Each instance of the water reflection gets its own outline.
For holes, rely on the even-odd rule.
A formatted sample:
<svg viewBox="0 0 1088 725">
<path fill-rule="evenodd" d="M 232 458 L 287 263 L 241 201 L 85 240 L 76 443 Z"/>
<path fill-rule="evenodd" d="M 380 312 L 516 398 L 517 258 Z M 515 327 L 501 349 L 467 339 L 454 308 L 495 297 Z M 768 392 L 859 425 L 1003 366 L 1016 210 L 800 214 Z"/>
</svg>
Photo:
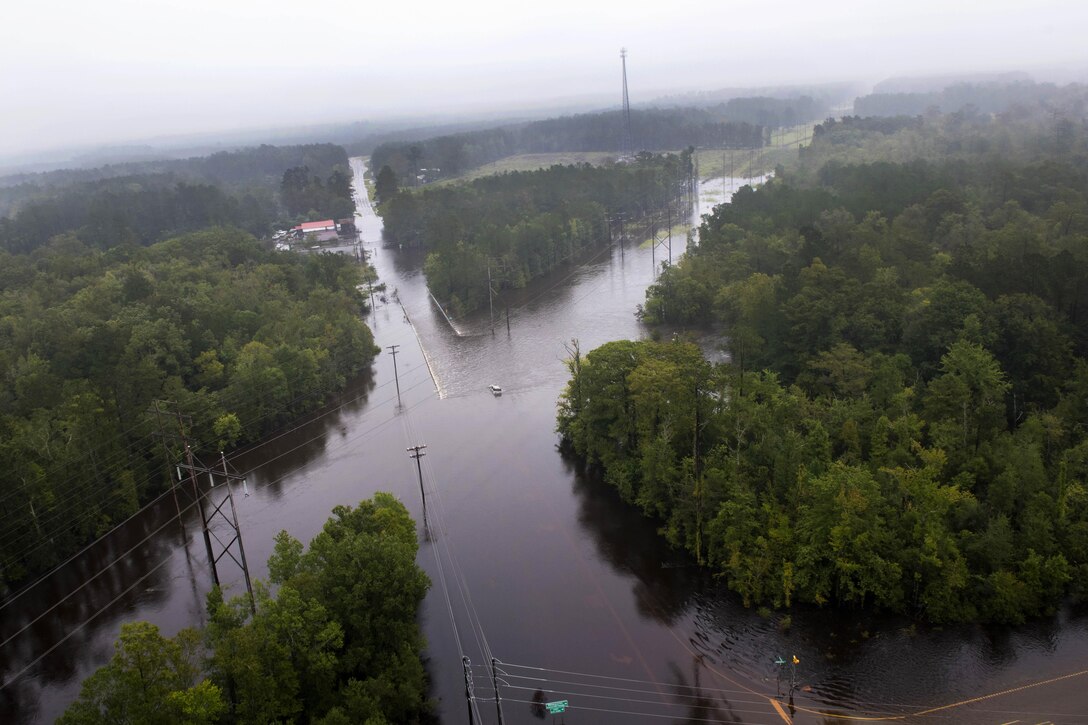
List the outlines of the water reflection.
<svg viewBox="0 0 1088 725">
<path fill-rule="evenodd" d="M 349 435 L 345 421 L 357 417 L 366 406 L 376 385 L 373 373 L 369 368 L 352 381 L 340 392 L 331 396 L 324 405 L 279 432 L 248 448 L 242 450 L 230 458 L 234 466 L 247 471 L 254 486 L 276 498 L 282 495 L 285 483 L 291 476 L 299 473 L 326 453 L 330 435 L 338 435 L 343 439 Z"/>
<path fill-rule="evenodd" d="M 615 570 L 634 575 L 633 592 L 640 615 L 672 626 L 686 611 L 693 595 L 705 582 L 706 574 L 694 568 L 694 563 L 684 552 L 670 548 L 658 534 L 657 523 L 641 514 L 636 507 L 624 504 L 616 491 L 587 470 L 572 455 L 561 453 L 566 469 L 571 474 L 572 490 L 579 502 L 578 523 L 592 534 L 596 550 Z"/>
</svg>

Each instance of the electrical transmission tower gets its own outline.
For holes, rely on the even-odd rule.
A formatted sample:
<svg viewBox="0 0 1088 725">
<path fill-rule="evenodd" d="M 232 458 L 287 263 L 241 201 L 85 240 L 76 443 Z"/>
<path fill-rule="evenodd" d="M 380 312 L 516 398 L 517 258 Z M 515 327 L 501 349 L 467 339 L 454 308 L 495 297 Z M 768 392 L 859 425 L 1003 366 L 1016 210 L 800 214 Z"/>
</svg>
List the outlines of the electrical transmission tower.
<svg viewBox="0 0 1088 725">
<path fill-rule="evenodd" d="M 218 563 L 225 556 L 229 556 L 243 573 L 252 611 L 255 613 L 255 601 L 231 484 L 240 481 L 246 487 L 244 476 L 230 471 L 224 454 L 220 452 L 220 469 L 216 470 L 203 465 L 194 455 L 188 438 L 187 425 L 191 424 L 191 416 L 181 414 L 179 403 L 155 401 L 153 410 L 160 425 L 160 435 L 171 457 L 175 454 L 166 440 L 175 440 L 184 454 L 184 460 L 176 464 L 179 485 L 186 477 L 181 473 L 185 470 L 201 517 L 202 531 L 214 585 L 220 585 Z M 165 414 L 177 420 L 178 434 L 168 433 L 161 419 Z M 212 497 L 212 491 L 217 488 L 225 489 L 225 493 L 216 504 Z M 208 489 L 201 486 L 197 477 L 198 473 L 208 474 Z M 219 535 L 224 527 L 228 530 L 226 543 Z M 212 543 L 213 539 L 220 546 L 217 554 Z M 222 522 L 218 530 L 214 526 L 217 518 Z M 230 512 L 229 517 L 224 508 L 228 503 Z M 176 506 L 177 488 L 173 486 Z M 169 410 L 170 405 L 174 407 L 173 414 Z M 217 476 L 222 482 L 217 486 Z"/>
<path fill-rule="evenodd" d="M 245 487 L 245 477 L 229 471 L 224 454 L 220 452 L 221 469 L 215 470 L 199 464 L 192 455 L 188 445 L 186 445 L 187 458 L 185 463 L 179 464 L 179 478 L 181 470 L 188 471 L 193 484 L 200 492 L 200 506 L 213 577 L 216 584 L 220 584 L 218 569 L 219 561 L 225 556 L 229 556 L 243 573 L 252 611 L 255 615 L 255 600 L 242 540 L 242 535 L 233 495 L 232 483 L 241 481 Z M 226 524 L 229 540 L 225 542 L 219 536 L 213 525 L 217 517 Z M 207 473 L 209 491 L 205 493 L 196 483 L 196 473 Z M 225 489 L 226 493 L 220 499 L 218 503 L 212 500 L 212 491 L 216 488 Z M 214 548 L 208 541 L 209 536 L 220 546 L 218 554 L 213 553 Z M 209 499 L 210 513 L 205 516 L 204 499 Z M 229 503 L 229 517 L 223 509 Z M 217 486 L 216 477 L 220 477 L 223 481 Z M 236 547 L 238 556 L 234 556 Z"/>
<path fill-rule="evenodd" d="M 628 87 L 626 71 L 626 48 L 621 48 L 622 78 L 623 133 L 622 142 L 622 158 L 629 158 L 633 154 L 631 129 L 630 106 L 628 92 Z"/>
</svg>

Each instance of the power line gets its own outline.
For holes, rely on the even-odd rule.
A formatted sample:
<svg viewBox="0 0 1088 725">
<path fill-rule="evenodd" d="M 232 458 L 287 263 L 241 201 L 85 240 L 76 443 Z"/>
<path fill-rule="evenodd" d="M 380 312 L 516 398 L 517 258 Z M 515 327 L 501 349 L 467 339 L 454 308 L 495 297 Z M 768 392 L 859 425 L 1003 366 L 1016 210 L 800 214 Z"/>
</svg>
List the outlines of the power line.
<svg viewBox="0 0 1088 725">
<path fill-rule="evenodd" d="M 154 573 L 171 560 L 172 554 L 135 581 L 112 600 L 92 614 L 64 637 L 16 673 L 6 679 L 0 686 L 0 691 L 14 682 L 32 667 L 74 635 L 99 615 L 117 602 L 126 594 L 133 589 L 142 581 Z"/>
<path fill-rule="evenodd" d="M 260 469 L 326 436 L 326 432 L 322 432 L 317 435 L 273 457 L 266 459 L 249 470 L 251 473 Z M 347 440 L 359 441 L 375 430 L 395 420 L 398 416 L 394 414 L 377 425 L 357 436 L 350 436 Z M 418 382 L 406 389 L 406 393 L 427 382 L 426 377 Z M 414 404 L 411 408 L 421 404 L 430 398 L 427 397 Z M 377 405 L 386 402 L 391 402 L 391 398 L 376 404 Z M 297 468 L 300 468 L 307 464 L 302 464 Z"/>
<path fill-rule="evenodd" d="M 7 552 L 6 556 L 12 559 L 21 558 L 34 551 L 53 544 L 52 539 L 56 532 L 100 515 L 100 511 L 92 508 L 74 519 L 57 521 L 57 526 L 48 534 L 40 534 L 38 543 L 29 545 L 22 549 L 12 552 Z M 93 498 L 99 492 L 89 491 L 79 498 L 73 496 L 62 500 L 66 503 L 63 508 L 49 510 L 48 515 L 54 518 Z M 374 389 L 370 389 L 314 419 L 308 420 L 306 424 L 332 413 L 368 395 Z M 285 432 L 281 433 L 271 439 L 263 441 L 253 448 L 243 451 L 248 453 L 270 443 L 288 433 L 297 430 L 303 423 Z M 21 535 L 18 529 L 8 532 L 9 539 L 5 543 L 9 543 Z M 136 482 L 136 485 L 149 482 L 158 477 L 153 473 Z M 109 532 L 91 541 L 83 551 L 92 546 L 98 541 L 105 537 Z M 150 450 L 154 444 L 147 444 L 141 450 Z M 147 506 L 146 505 L 137 512 L 143 511 Z M 382 387 L 388 383 L 384 383 L 376 388 Z M 116 526 L 110 529 L 111 532 L 117 528 Z M 50 570 L 55 571 L 60 565 Z M 71 481 L 75 476 L 66 479 Z M 37 580 L 44 579 L 47 574 Z M 411 370 L 418 369 L 419 365 Z M 17 495 L 13 493 L 11 497 Z"/>
<path fill-rule="evenodd" d="M 540 690 L 558 695 L 564 695 L 572 698 L 583 697 L 593 700 L 606 700 L 643 705 L 650 705 L 661 708 L 684 708 L 688 710 L 700 710 L 715 711 L 721 709 L 721 704 L 703 705 L 681 702 L 672 702 L 631 698 L 612 695 L 598 695 L 573 691 L 573 690 L 518 686 L 514 685 L 506 685 L 511 689 L 534 691 Z M 721 702 L 729 706 L 730 712 L 736 712 L 756 714 L 767 714 L 766 708 L 757 710 L 732 708 L 733 703 L 752 705 L 769 705 L 769 698 L 758 701 L 730 700 L 722 698 Z M 715 702 L 707 698 L 700 698 L 708 702 Z"/>
<path fill-rule="evenodd" d="M 242 456 L 250 456 L 256 451 L 273 443 L 283 437 L 291 434 L 328 416 L 341 411 L 348 406 L 370 396 L 373 392 L 384 387 L 394 381 L 389 381 L 368 389 L 330 409 L 316 416 L 308 417 L 302 422 L 281 431 L 269 437 L 263 439 L 252 446 L 241 449 L 228 456 L 228 461 L 232 461 Z M 405 373 L 411 373 L 424 366 L 418 365 L 408 369 Z M 374 402 L 375 407 L 391 399 Z"/>
<path fill-rule="evenodd" d="M 83 486 L 58 500 L 41 516 L 53 519 L 55 527 L 44 533 L 38 532 L 37 537 L 40 541 L 21 550 L 4 553 L 11 558 L 20 558 L 47 545 L 53 545 L 51 540 L 60 530 L 69 529 L 101 514 L 99 506 L 88 507 L 84 513 L 74 518 L 65 518 L 64 514 L 90 501 L 95 501 L 96 497 Z M 153 447 L 153 443 L 143 443 L 132 452 L 130 445 L 128 451 L 115 451 L 112 458 L 103 459 L 102 466 L 106 468 L 122 465 L 121 457 L 125 456 L 130 460 L 135 456 L 149 454 Z M 0 548 L 23 536 L 19 527 L 13 527 L 5 536 Z M 289 405 L 307 396 L 332 390 L 332 385 L 300 396 L 283 404 Z M 149 483 L 158 479 L 158 474 L 151 473 L 135 482 L 137 488 L 142 483 Z M 19 491 L 13 491 L 0 504 L 23 494 Z M 76 479 L 78 474 L 68 477 L 55 486 L 61 486 Z M 285 407 L 257 419 L 259 420 L 288 409 Z M 214 404 L 211 400 L 202 400 L 207 410 Z M 95 450 L 91 450 L 85 457 L 94 456 Z M 104 475 L 98 474 L 94 477 L 99 480 Z M 114 477 L 108 474 L 104 476 L 108 479 Z"/>
<path fill-rule="evenodd" d="M 84 548 L 72 555 L 63 562 L 57 565 L 20 590 L 12 596 L 0 604 L 0 611 L 32 590 L 35 586 L 51 576 L 63 567 L 85 553 L 90 549 L 119 528 L 123 526 L 156 504 L 171 491 L 167 490 L 141 508 L 115 527 L 111 531 L 89 543 Z"/>
<path fill-rule="evenodd" d="M 589 682 L 584 682 L 543 678 L 538 678 L 506 673 L 508 677 L 524 680 L 553 684 L 568 685 L 639 694 L 659 694 L 661 693 L 643 689 L 594 684 Z M 751 695 L 751 693 L 743 690 L 734 690 L 726 688 L 707 688 L 699 686 L 647 681 L 642 681 L 646 684 L 686 690 L 696 690 L 702 693 Z M 704 695 L 690 695 L 679 693 L 673 693 L 672 697 L 700 698 Z M 765 697 L 759 700 L 734 700 L 753 704 L 766 701 Z M 599 675 L 585 675 L 589 677 L 604 677 Z"/>
<path fill-rule="evenodd" d="M 658 714 L 593 707 L 568 705 L 568 710 L 610 713 L 630 716 L 663 719 L 682 719 L 686 722 L 701 722 L 722 723 L 721 718 L 704 718 L 672 715 Z M 508 699 L 509 702 L 515 702 L 527 704 L 533 706 L 539 706 L 543 703 L 529 700 Z M 752 725 L 777 725 L 774 723 L 764 723 L 753 721 L 745 721 Z M 739 711 L 735 712 L 752 712 L 756 714 L 767 714 L 766 711 Z"/>
<path fill-rule="evenodd" d="M 83 589 L 134 551 L 155 536 L 165 528 L 173 523 L 177 515 L 171 517 L 165 523 L 135 545 L 116 557 L 112 562 L 87 579 L 75 589 L 57 601 L 51 606 L 6 639 L 0 643 L 0 647 L 5 646 L 33 625 Z M 195 506 L 197 502 L 193 502 L 182 511 L 184 512 Z"/>
<path fill-rule="evenodd" d="M 194 402 L 199 403 L 204 411 L 209 411 L 213 405 L 219 405 L 228 409 L 233 405 L 250 397 L 246 391 L 234 391 L 231 395 L 228 388 L 224 387 L 199 398 L 195 398 Z M 316 387 L 299 394 L 287 401 L 282 402 L 281 407 L 245 422 L 249 424 L 256 423 L 270 416 L 287 411 L 287 407 L 309 396 L 331 391 L 340 387 L 336 381 L 331 380 L 324 385 Z M 141 428 L 150 425 L 146 420 L 141 421 L 115 434 L 111 438 L 95 448 L 89 448 L 85 454 L 74 462 L 79 462 L 120 440 L 122 448 L 131 448 L 131 440 L 123 441 L 123 437 L 136 432 Z M 310 374 L 303 371 L 285 381 L 290 388 Z M 129 451 L 118 451 L 112 454 L 115 458 L 132 456 Z M 0 499 L 0 505 L 19 494 L 14 492 Z M 152 449 L 153 444 L 143 443 L 138 450 L 144 451 Z M 78 473 L 63 480 L 67 481 L 75 479 Z M 104 465 L 111 460 L 107 458 L 102 460 Z"/>
</svg>

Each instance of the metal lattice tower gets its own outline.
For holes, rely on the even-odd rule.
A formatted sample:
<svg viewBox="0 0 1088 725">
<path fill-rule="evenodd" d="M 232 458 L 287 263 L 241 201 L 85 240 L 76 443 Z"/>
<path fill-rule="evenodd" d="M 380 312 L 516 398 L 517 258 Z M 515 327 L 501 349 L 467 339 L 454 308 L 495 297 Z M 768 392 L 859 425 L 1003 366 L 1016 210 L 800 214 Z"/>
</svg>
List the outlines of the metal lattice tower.
<svg viewBox="0 0 1088 725">
<path fill-rule="evenodd" d="M 631 121 L 630 116 L 630 108 L 626 70 L 626 48 L 621 48 L 620 54 L 623 72 L 622 75 L 623 119 L 622 156 L 626 158 L 632 155 Z"/>
</svg>

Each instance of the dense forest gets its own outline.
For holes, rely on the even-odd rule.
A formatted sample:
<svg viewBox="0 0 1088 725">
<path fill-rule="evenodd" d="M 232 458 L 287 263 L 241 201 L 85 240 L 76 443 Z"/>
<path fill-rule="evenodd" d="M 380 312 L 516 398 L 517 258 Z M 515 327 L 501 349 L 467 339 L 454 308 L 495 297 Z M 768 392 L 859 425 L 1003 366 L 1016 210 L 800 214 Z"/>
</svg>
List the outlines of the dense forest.
<svg viewBox="0 0 1088 725">
<path fill-rule="evenodd" d="M 355 507 L 339 506 L 305 552 L 302 543 L 281 531 L 268 564 L 272 586 L 256 582 L 256 613 L 252 615 L 248 597 L 225 602 L 217 588 L 208 596 L 209 623 L 202 633 L 188 628 L 172 638 L 163 637 L 156 626 L 143 622 L 124 624 L 112 660 L 84 681 L 79 698 L 58 721 L 63 725 L 96 725 L 104 722 L 262 725 L 275 722 L 307 722 L 322 725 L 418 723 L 432 720 L 421 656 L 424 644 L 417 613 L 430 582 L 414 561 L 418 547 L 415 526 L 406 509 L 389 494 L 379 493 Z"/>
<path fill-rule="evenodd" d="M 0 176 L 0 215 L 6 215 L 5 200 L 8 191 L 18 187 L 26 197 L 33 191 L 40 193 L 74 184 L 118 177 L 172 175 L 187 181 L 225 186 L 263 186 L 271 188 L 278 184 L 285 169 L 304 166 L 325 179 L 338 167 L 345 167 L 348 162 L 345 150 L 339 146 L 323 143 L 285 146 L 262 145 L 183 159 L 162 159 L 102 165 L 92 168 L 73 168 L 42 172 L 19 173 Z"/>
<path fill-rule="evenodd" d="M 379 208 L 387 241 L 427 249 L 425 271 L 430 291 L 457 315 L 487 306 L 489 269 L 493 288 L 522 288 L 531 280 L 610 241 L 611 220 L 624 216 L 631 226 L 668 207 L 690 186 L 693 172 L 690 149 L 678 155 L 642 154 L 630 164 L 563 166 L 529 172 L 513 172 L 481 178 L 465 184 L 386 193 Z"/>
<path fill-rule="evenodd" d="M 847 119 L 820 128 L 799 161 L 759 189 L 744 188 L 705 219 L 696 245 L 650 289 L 643 313 L 647 321 L 726 334 L 729 362 L 713 366 L 682 335 L 672 342 L 615 342 L 571 358 L 572 379 L 560 404 L 559 427 L 565 445 L 600 471 L 624 498 L 661 520 L 664 536 L 722 575 L 747 603 L 788 606 L 796 602 L 887 608 L 931 621 L 1016 622 L 1051 611 L 1068 595 L 1084 599 L 1088 574 L 1088 211 L 1088 138 L 1082 117 L 1015 112 L 994 118 L 954 114 L 922 120 Z"/>
<path fill-rule="evenodd" d="M 413 186 L 420 175 L 427 181 L 455 177 L 469 170 L 511 155 L 533 153 L 602 151 L 622 152 L 622 112 L 588 113 L 437 137 L 419 141 L 380 144 L 371 155 L 371 169 L 389 166 L 401 186 Z M 635 150 L 676 150 L 694 146 L 727 146 L 737 148 L 753 148 L 763 145 L 766 131 L 764 126 L 749 120 L 733 121 L 709 110 L 688 108 L 667 110 L 647 109 L 631 111 L 631 134 Z M 746 117 L 756 117 L 762 113 L 770 118 L 786 114 L 788 108 L 800 118 L 804 109 L 776 99 L 753 99 L 741 109 Z"/>
<path fill-rule="evenodd" d="M 269 146 L 215 154 L 206 158 L 121 165 L 90 170 L 66 170 L 26 176 L 20 183 L 0 190 L 0 248 L 15 252 L 27 252 L 64 231 L 76 233 L 84 243 L 101 248 L 128 243 L 145 244 L 215 225 L 234 225 L 260 237 L 276 226 L 284 227 L 299 219 L 324 217 L 343 218 L 355 212 L 347 154 L 341 147 L 324 144 L 281 148 Z"/>
<path fill-rule="evenodd" d="M 146 247 L 122 245 L 103 251 L 70 234 L 59 235 L 26 254 L 0 253 L 0 453 L 0 580 L 4 589 L 50 567 L 139 508 L 166 485 L 166 461 L 152 434 L 157 428 L 150 407 L 157 398 L 177 401 L 182 412 L 192 416 L 194 437 L 208 450 L 256 439 L 317 404 L 369 364 L 377 352 L 370 332 L 359 316 L 365 302 L 356 289 L 362 273 L 354 261 L 340 256 L 273 253 L 240 229 L 221 228 L 181 236 Z"/>
</svg>

